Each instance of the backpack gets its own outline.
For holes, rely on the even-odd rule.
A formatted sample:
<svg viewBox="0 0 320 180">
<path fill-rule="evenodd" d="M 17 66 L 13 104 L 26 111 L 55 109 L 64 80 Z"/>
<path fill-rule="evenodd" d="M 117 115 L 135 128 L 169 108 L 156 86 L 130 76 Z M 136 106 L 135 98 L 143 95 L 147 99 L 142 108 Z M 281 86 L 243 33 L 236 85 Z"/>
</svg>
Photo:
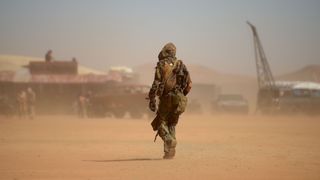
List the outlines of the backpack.
<svg viewBox="0 0 320 180">
<path fill-rule="evenodd" d="M 179 115 L 183 113 L 185 110 L 186 109 L 188 100 L 186 96 L 179 90 L 175 89 L 174 92 L 173 94 L 172 92 L 172 97 L 171 101 L 174 108 L 175 107 L 174 113 Z M 176 82 L 177 75 L 174 71 L 175 68 L 180 68 L 182 67 L 177 67 L 178 65 L 180 66 L 183 64 L 181 60 L 176 60 L 173 66 L 170 70 L 168 77 L 164 81 L 165 90 L 166 89 L 172 90 L 176 85 L 177 81 Z"/>
</svg>

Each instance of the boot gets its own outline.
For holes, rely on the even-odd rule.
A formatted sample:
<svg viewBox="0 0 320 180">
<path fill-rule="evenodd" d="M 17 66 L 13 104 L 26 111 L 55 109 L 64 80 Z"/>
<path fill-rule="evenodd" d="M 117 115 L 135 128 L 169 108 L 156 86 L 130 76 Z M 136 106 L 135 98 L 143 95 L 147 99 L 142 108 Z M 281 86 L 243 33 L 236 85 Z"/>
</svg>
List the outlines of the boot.
<svg viewBox="0 0 320 180">
<path fill-rule="evenodd" d="M 163 157 L 163 159 L 170 159 L 174 158 L 175 154 L 175 148 L 177 144 L 177 141 L 174 139 L 170 140 L 169 139 L 166 143 L 165 141 L 165 153 Z"/>
</svg>

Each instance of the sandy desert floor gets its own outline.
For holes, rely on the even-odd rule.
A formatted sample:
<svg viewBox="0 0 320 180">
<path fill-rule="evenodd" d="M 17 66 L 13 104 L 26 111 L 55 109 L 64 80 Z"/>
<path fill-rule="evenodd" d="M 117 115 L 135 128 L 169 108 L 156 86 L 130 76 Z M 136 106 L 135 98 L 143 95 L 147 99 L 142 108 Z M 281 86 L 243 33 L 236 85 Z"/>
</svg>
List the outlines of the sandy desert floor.
<svg viewBox="0 0 320 180">
<path fill-rule="evenodd" d="M 234 116 L 191 116 L 183 115 L 177 127 L 178 144 L 176 157 L 172 160 L 162 160 L 162 140 L 158 138 L 157 143 L 153 142 L 154 134 L 148 120 L 115 119 L 111 118 L 101 119 L 79 119 L 69 116 L 55 117 L 38 117 L 34 120 L 26 120 L 0 118 L 0 179 L 42 179 L 132 179 L 136 180 L 147 179 L 240 179 L 248 180 L 253 179 L 279 179 L 283 180 L 320 179 L 320 117 L 271 117 L 249 116 L 238 117 Z"/>
</svg>

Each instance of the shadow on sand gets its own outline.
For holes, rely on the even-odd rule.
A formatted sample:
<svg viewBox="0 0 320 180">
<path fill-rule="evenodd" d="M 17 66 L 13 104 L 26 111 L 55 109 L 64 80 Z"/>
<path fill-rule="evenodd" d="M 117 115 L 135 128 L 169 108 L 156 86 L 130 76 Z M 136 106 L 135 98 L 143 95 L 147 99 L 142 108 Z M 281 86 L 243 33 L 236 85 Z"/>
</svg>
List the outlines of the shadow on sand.
<svg viewBox="0 0 320 180">
<path fill-rule="evenodd" d="M 103 160 L 84 160 L 82 161 L 89 162 L 122 162 L 137 161 L 153 161 L 164 160 L 161 158 L 132 158 L 130 159 L 119 159 Z"/>
</svg>

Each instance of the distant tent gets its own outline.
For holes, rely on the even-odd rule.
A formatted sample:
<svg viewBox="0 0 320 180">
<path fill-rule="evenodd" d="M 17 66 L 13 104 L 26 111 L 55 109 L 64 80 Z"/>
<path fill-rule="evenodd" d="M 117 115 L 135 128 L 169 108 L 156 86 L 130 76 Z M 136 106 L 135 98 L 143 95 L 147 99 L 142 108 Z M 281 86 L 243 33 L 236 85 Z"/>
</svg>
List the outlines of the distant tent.
<svg viewBox="0 0 320 180">
<path fill-rule="evenodd" d="M 316 90 L 320 90 L 320 83 L 308 82 L 302 82 L 300 83 L 299 83 L 293 86 L 293 89 L 301 89 Z"/>
</svg>

